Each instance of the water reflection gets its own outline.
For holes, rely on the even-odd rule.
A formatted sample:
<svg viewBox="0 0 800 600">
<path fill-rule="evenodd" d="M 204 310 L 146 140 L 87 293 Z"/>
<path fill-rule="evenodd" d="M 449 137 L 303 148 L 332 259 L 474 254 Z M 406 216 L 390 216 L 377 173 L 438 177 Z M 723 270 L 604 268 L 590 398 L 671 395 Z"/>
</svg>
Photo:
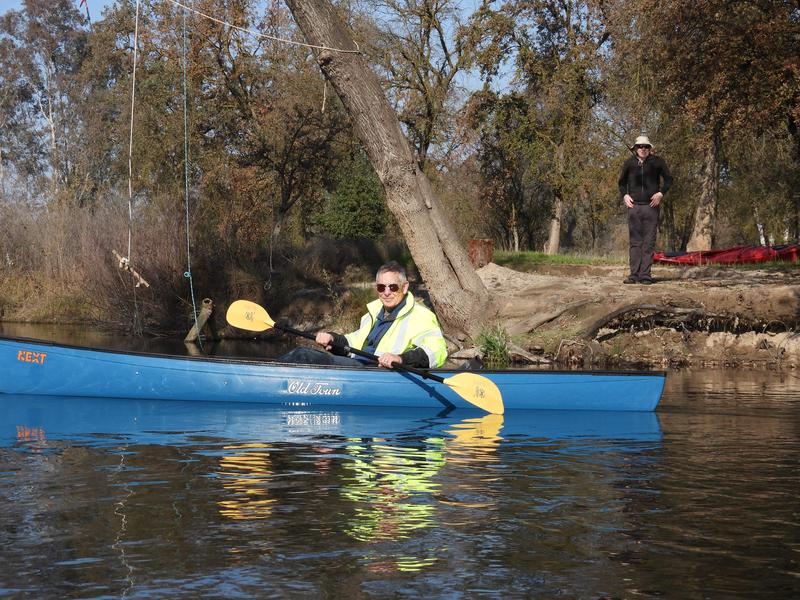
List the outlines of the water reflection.
<svg viewBox="0 0 800 600">
<path fill-rule="evenodd" d="M 501 415 L 487 415 L 446 424 L 442 435 L 414 436 L 408 432 L 402 436 L 403 446 L 381 437 L 349 440 L 346 449 L 349 459 L 344 466 L 346 473 L 341 482 L 340 495 L 355 507 L 344 531 L 356 540 L 370 544 L 380 544 L 387 541 L 396 541 L 420 535 L 420 530 L 438 528 L 438 502 L 444 502 L 442 483 L 436 477 L 449 461 L 463 463 L 484 460 L 497 448 L 501 439 L 498 435 L 503 421 Z M 380 573 L 420 571 L 435 564 L 439 558 L 439 550 L 421 547 L 417 554 L 400 553 L 387 555 L 384 551 L 363 556 L 369 571 Z"/>
<path fill-rule="evenodd" d="M 18 442 L 44 441 L 46 437 L 44 429 L 40 427 L 28 427 L 24 425 L 17 425 L 16 429 L 17 433 L 16 438 Z"/>
<path fill-rule="evenodd" d="M 497 461 L 496 452 L 503 438 L 499 435 L 505 419 L 502 415 L 488 414 L 481 417 L 466 419 L 458 423 L 452 424 L 445 432 L 452 436 L 446 445 L 447 449 L 448 462 L 457 462 L 464 463 L 488 461 Z"/>
<path fill-rule="evenodd" d="M 495 479 L 496 475 L 490 465 L 500 460 L 497 454 L 498 449 L 503 439 L 500 434 L 505 418 L 501 415 L 484 415 L 483 417 L 468 419 L 452 425 L 447 431 L 452 437 L 447 441 L 447 461 L 450 467 L 448 481 L 452 482 L 437 497 L 438 502 L 476 511 L 489 511 L 497 505 L 498 497 L 487 493 L 491 488 L 491 482 Z M 458 473 L 471 473 L 469 477 L 461 478 Z"/>
<path fill-rule="evenodd" d="M 223 516 L 237 520 L 267 519 L 278 499 L 270 496 L 268 482 L 273 473 L 269 450 L 270 446 L 260 443 L 244 443 L 223 446 L 224 454 L 220 457 L 218 474 L 223 487 L 231 493 L 226 499 L 219 501 L 220 512 Z"/>
<path fill-rule="evenodd" d="M 35 523 L 30 530 L 11 527 L 0 551 L 10 573 L 42 572 L 37 596 L 67 597 L 54 582 L 71 578 L 85 583 L 76 595 L 157 597 L 165 582 L 187 594 L 254 597 L 271 588 L 276 596 L 382 595 L 382 581 L 394 595 L 393 581 L 429 581 L 415 591 L 423 595 L 442 584 L 445 595 L 480 591 L 472 583 L 488 576 L 493 589 L 512 591 L 502 572 L 528 573 L 542 551 L 552 558 L 537 567 L 544 581 L 553 573 L 563 573 L 576 549 L 563 550 L 564 537 L 554 534 L 568 521 L 576 539 L 630 526 L 618 506 L 632 496 L 625 483 L 640 476 L 642 454 L 659 447 L 662 433 L 654 414 L 584 414 L 512 410 L 503 417 L 467 412 L 412 414 L 400 408 L 284 409 L 262 405 L 5 396 L 0 403 L 0 510 L 5 523 Z M 0 577 L 0 585 L 22 585 L 22 576 Z M 530 554 L 530 535 L 538 536 L 536 555 Z M 595 578 L 603 577 L 605 561 L 599 558 Z M 50 562 L 51 547 L 65 558 Z M 576 506 L 581 506 L 580 527 L 574 523 Z M 577 581 L 587 570 L 575 567 Z"/>
<path fill-rule="evenodd" d="M 426 499 L 440 487 L 433 479 L 445 462 L 443 438 L 425 437 L 412 446 L 399 446 L 381 438 L 351 440 L 345 449 L 349 457 L 344 467 L 346 473 L 342 480 L 340 495 L 354 505 L 354 514 L 345 531 L 359 541 L 395 540 L 407 537 L 415 530 L 433 526 L 436 507 Z"/>
</svg>

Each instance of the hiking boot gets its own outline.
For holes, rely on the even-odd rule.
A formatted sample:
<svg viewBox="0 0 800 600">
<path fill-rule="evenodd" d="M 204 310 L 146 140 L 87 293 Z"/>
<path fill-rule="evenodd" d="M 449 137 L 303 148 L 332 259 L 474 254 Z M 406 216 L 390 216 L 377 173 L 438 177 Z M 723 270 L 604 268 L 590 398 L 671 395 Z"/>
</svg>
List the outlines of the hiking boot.
<svg viewBox="0 0 800 600">
<path fill-rule="evenodd" d="M 655 281 L 651 278 L 647 277 L 640 279 L 639 283 L 645 285 L 651 285 L 655 283 Z"/>
<path fill-rule="evenodd" d="M 635 278 L 630 276 L 623 280 L 624 285 L 625 284 L 633 284 L 638 283 L 638 280 Z"/>
</svg>

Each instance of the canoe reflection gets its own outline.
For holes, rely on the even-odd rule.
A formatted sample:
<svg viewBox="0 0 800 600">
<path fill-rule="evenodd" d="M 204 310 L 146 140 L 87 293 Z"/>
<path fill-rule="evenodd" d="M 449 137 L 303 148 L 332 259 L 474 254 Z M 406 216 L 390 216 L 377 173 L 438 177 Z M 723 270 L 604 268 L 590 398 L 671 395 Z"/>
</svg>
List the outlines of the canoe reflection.
<svg viewBox="0 0 800 600">
<path fill-rule="evenodd" d="M 352 407 L 292 410 L 264 405 L 231 403 L 129 400 L 92 398 L 71 398 L 1 394 L 0 399 L 0 445 L 11 445 L 27 438 L 68 439 L 73 443 L 108 444 L 112 434 L 116 444 L 123 435 L 129 443 L 178 445 L 192 442 L 198 436 L 227 440 L 231 443 L 301 443 L 326 435 L 355 439 L 421 437 L 454 440 L 454 444 L 463 448 L 491 447 L 496 442 L 492 440 L 502 427 L 503 439 L 495 441 L 504 445 L 517 439 L 564 439 L 652 441 L 660 440 L 661 432 L 657 414 L 652 412 L 530 411 L 508 411 L 503 421 L 470 410 L 456 410 L 447 415 L 393 407 Z M 459 449 L 452 447 L 453 458 L 457 459 Z"/>
</svg>

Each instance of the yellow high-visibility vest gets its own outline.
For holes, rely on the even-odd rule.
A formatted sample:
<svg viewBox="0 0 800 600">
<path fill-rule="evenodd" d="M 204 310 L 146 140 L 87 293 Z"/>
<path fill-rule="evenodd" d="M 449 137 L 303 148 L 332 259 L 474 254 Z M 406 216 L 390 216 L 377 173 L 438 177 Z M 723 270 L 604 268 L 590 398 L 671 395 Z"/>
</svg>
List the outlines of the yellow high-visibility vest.
<svg viewBox="0 0 800 600">
<path fill-rule="evenodd" d="M 398 355 L 415 347 L 423 349 L 427 354 L 430 368 L 440 367 L 447 359 L 447 347 L 436 315 L 416 300 L 410 292 L 406 294 L 406 302 L 386 333 L 380 341 L 376 349 L 378 355 L 387 352 Z M 367 305 L 367 313 L 362 316 L 359 328 L 353 332 L 346 334 L 349 346 L 361 350 L 383 306 L 381 300 L 377 299 Z"/>
</svg>

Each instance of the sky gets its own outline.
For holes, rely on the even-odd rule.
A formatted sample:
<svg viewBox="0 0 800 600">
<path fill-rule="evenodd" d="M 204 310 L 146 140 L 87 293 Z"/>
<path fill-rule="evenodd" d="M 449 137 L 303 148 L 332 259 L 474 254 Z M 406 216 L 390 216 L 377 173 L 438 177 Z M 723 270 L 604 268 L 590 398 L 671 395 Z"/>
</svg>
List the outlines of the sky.
<svg viewBox="0 0 800 600">
<path fill-rule="evenodd" d="M 87 0 L 90 17 L 92 21 L 99 21 L 102 17 L 102 12 L 106 5 L 111 4 L 114 0 Z M 475 89 L 480 87 L 480 83 L 477 79 L 474 73 L 469 74 L 461 73 L 458 78 L 459 83 L 469 89 Z M 0 15 L 12 10 L 19 10 L 23 4 L 23 0 L 0 0 Z M 494 83 L 493 87 L 496 89 L 504 89 L 509 85 L 510 75 L 506 74 L 502 74 Z M 460 3 L 461 8 L 468 14 L 479 4 L 479 0 L 462 0 Z M 80 6 L 80 0 L 72 0 L 76 6 Z M 84 10 L 81 5 L 81 10 Z"/>
<path fill-rule="evenodd" d="M 101 14 L 104 6 L 108 3 L 108 0 L 87 0 L 90 16 L 92 20 L 101 18 Z M 23 4 L 22 0 L 0 0 L 0 14 L 3 14 L 11 10 L 19 10 Z M 77 7 L 81 0 L 74 0 Z M 82 6 L 80 10 L 84 10 Z"/>
</svg>

